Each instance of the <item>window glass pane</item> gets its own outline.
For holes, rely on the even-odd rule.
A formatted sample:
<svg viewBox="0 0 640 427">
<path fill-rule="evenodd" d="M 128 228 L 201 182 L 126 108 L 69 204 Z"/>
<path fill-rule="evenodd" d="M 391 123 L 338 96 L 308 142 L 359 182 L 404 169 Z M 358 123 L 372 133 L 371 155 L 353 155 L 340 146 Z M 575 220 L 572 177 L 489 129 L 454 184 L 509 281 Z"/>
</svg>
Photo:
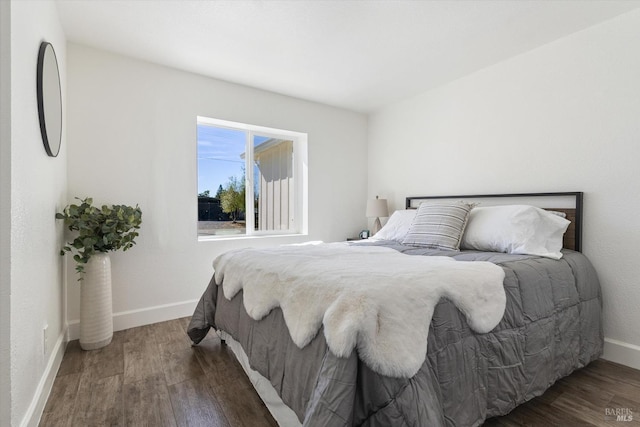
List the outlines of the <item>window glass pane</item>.
<svg viewBox="0 0 640 427">
<path fill-rule="evenodd" d="M 246 234 L 245 217 L 245 155 L 246 133 L 241 130 L 235 130 L 198 123 L 197 128 L 198 189 L 198 236 L 215 235 L 229 235 Z"/>
<path fill-rule="evenodd" d="M 255 228 L 260 231 L 277 230 L 289 230 L 293 227 L 294 221 L 293 215 L 294 211 L 293 140 L 253 135 L 253 166 L 255 217 Z"/>
</svg>

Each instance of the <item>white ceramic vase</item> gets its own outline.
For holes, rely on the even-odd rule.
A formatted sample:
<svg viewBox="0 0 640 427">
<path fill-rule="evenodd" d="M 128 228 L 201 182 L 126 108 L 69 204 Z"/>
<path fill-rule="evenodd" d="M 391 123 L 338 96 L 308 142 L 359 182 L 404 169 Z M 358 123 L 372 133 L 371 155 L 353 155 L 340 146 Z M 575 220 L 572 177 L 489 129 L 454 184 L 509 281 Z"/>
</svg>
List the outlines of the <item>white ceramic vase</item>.
<svg viewBox="0 0 640 427">
<path fill-rule="evenodd" d="M 85 350 L 93 350 L 106 346 L 111 342 L 113 334 L 112 303 L 111 265 L 109 255 L 105 253 L 98 253 L 93 255 L 85 266 L 84 278 L 81 282 L 80 329 L 80 347 Z"/>
</svg>

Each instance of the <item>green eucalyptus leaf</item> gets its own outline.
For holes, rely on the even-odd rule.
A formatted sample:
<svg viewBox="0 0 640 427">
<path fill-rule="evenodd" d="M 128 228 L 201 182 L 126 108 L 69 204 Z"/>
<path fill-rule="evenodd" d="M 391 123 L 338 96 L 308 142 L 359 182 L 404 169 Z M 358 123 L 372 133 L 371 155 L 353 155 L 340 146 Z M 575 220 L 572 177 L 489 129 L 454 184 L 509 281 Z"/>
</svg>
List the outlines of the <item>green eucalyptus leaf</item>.
<svg viewBox="0 0 640 427">
<path fill-rule="evenodd" d="M 73 232 L 73 239 L 63 246 L 59 254 L 63 255 L 67 252 L 72 252 L 76 265 L 76 270 L 79 274 L 84 272 L 84 266 L 96 252 L 106 252 L 120 249 L 129 250 L 135 243 L 134 239 L 140 234 L 133 230 L 139 229 L 142 221 L 142 212 L 138 205 L 134 207 L 123 205 L 103 205 L 99 208 L 93 206 L 93 199 L 88 197 L 83 199 L 78 198 L 80 205 L 72 204 L 64 208 L 62 213 L 56 213 L 56 219 L 63 219 L 66 227 Z M 83 280 L 81 274 L 79 280 Z"/>
</svg>

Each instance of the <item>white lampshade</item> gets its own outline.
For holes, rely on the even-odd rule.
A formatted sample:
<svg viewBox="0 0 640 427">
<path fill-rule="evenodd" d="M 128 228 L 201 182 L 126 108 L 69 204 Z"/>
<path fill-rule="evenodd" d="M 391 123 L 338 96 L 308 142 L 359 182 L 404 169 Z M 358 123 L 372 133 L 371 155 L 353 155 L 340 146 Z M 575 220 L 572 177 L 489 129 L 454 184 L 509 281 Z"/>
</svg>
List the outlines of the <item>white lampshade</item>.
<svg viewBox="0 0 640 427">
<path fill-rule="evenodd" d="M 376 218 L 373 227 L 372 234 L 375 235 L 381 228 L 381 223 L 379 217 L 388 217 L 388 207 L 386 199 L 379 199 L 377 195 L 375 199 L 369 200 L 367 203 L 366 216 L 372 218 Z"/>
<path fill-rule="evenodd" d="M 388 207 L 386 199 L 379 199 L 376 195 L 376 199 L 368 200 L 366 210 L 366 216 L 371 218 L 388 217 Z"/>
</svg>

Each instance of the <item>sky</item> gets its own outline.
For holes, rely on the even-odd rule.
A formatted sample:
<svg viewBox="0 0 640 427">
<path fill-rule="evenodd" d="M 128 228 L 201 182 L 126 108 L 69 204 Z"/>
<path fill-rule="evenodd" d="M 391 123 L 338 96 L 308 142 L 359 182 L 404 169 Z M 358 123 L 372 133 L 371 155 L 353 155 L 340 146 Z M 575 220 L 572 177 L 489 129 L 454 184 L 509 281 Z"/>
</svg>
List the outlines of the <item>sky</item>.
<svg viewBox="0 0 640 427">
<path fill-rule="evenodd" d="M 215 196 L 219 185 L 225 186 L 230 176 L 242 177 L 242 167 L 246 161 L 239 156 L 246 151 L 245 146 L 246 131 L 215 127 L 210 125 L 198 124 L 197 131 L 198 190 L 198 195 L 208 189 L 211 196 Z M 254 145 L 265 141 L 268 137 L 254 136 Z"/>
</svg>

